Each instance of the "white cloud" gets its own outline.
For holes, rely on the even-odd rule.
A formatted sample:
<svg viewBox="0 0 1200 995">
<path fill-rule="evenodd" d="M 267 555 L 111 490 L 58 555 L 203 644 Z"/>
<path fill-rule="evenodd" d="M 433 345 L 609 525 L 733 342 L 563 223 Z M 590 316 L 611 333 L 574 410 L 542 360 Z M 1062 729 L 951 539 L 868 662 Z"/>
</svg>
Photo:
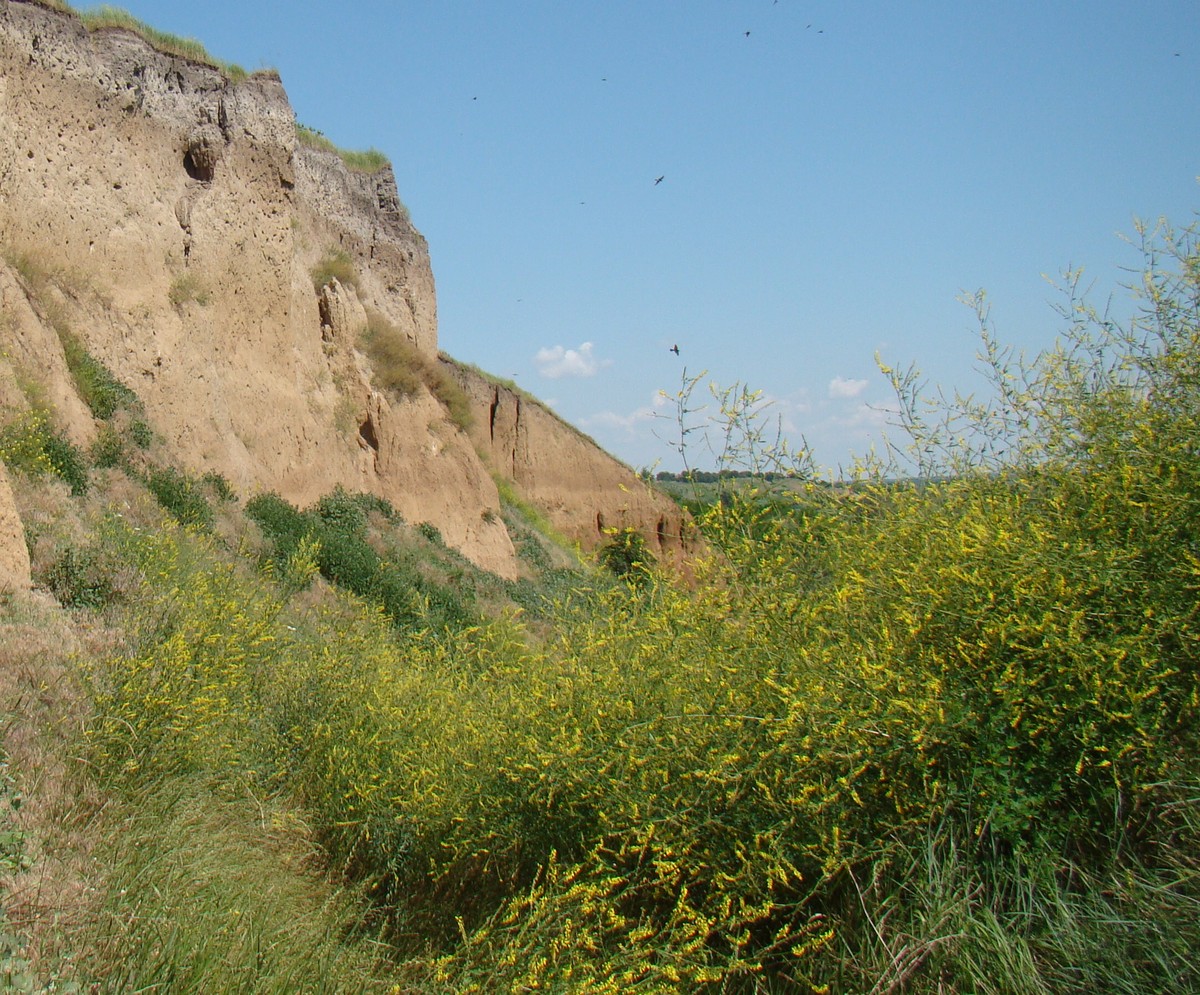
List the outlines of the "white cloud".
<svg viewBox="0 0 1200 995">
<path fill-rule="evenodd" d="M 890 428 L 896 426 L 899 409 L 895 402 L 881 404 L 859 404 L 851 411 L 845 414 L 831 419 L 834 424 L 849 428 L 874 430 Z"/>
<path fill-rule="evenodd" d="M 660 418 L 651 406 L 642 406 L 627 414 L 623 414 L 612 411 L 603 411 L 579 419 L 581 426 L 585 428 L 607 428 L 620 429 L 626 432 L 634 432 L 638 426 L 644 423 L 654 421 Z"/>
<path fill-rule="evenodd" d="M 569 349 L 559 345 L 539 349 L 534 358 L 534 363 L 540 376 L 550 379 L 558 379 L 564 377 L 592 377 L 601 369 L 612 364 L 610 360 L 598 360 L 593 353 L 593 342 L 584 342 L 576 349 Z"/>
<path fill-rule="evenodd" d="M 848 379 L 837 375 L 829 384 L 828 390 L 830 398 L 853 398 L 858 396 L 868 387 L 868 379 Z"/>
</svg>

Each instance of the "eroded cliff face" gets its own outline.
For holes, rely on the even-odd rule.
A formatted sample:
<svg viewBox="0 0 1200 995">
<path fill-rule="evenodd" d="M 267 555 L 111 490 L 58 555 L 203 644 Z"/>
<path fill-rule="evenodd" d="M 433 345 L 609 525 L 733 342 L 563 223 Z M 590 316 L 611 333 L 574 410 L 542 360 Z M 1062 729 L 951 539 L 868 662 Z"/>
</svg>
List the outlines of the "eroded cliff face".
<svg viewBox="0 0 1200 995">
<path fill-rule="evenodd" d="M 594 443 L 530 397 L 450 360 L 443 360 L 471 397 L 474 415 L 471 431 L 477 449 L 486 454 L 489 463 L 515 486 L 522 496 L 546 515 L 553 526 L 566 537 L 588 550 L 605 541 L 612 529 L 635 528 L 647 539 L 649 548 L 661 561 L 680 565 L 694 546 L 694 537 L 688 517 L 674 501 L 653 490 L 630 469 L 600 450 Z"/>
<path fill-rule="evenodd" d="M 158 52 L 136 34 L 113 28 L 89 33 L 77 18 L 29 0 L 0 0 L 0 334 L 0 406 L 11 411 L 28 404 L 33 381 L 74 442 L 88 444 L 96 426 L 75 390 L 63 357 L 60 332 L 66 328 L 140 397 L 153 430 L 166 439 L 173 459 L 194 471 L 221 471 L 243 494 L 270 489 L 304 505 L 339 485 L 387 497 L 408 520 L 433 522 L 448 542 L 481 566 L 511 577 L 518 569 L 490 470 L 503 472 L 568 535 L 594 541 L 595 514 L 614 516 L 625 495 L 587 501 L 588 486 L 616 487 L 598 468 L 620 466 L 547 415 L 530 415 L 519 457 L 484 465 L 504 448 L 489 435 L 467 436 L 428 389 L 400 399 L 375 389 L 359 345 L 368 307 L 431 358 L 437 351 L 436 302 L 427 246 L 400 204 L 390 167 L 371 174 L 350 171 L 336 154 L 297 144 L 294 115 L 279 79 L 269 72 L 233 82 L 214 68 Z M 357 279 L 314 289 L 313 268 L 334 249 L 350 257 Z M 655 532 L 659 518 L 651 512 L 636 523 Z M 569 456 L 578 467 L 553 466 Z"/>
</svg>

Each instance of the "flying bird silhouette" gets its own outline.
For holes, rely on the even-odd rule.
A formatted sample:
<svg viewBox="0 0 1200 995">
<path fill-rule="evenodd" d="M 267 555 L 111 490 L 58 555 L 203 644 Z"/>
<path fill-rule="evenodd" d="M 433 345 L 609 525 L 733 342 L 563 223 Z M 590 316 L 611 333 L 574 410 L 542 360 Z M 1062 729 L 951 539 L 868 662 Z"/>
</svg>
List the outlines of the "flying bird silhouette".
<svg viewBox="0 0 1200 995">
<path fill-rule="evenodd" d="M 660 184 L 665 178 L 665 174 L 661 175 L 654 180 L 654 185 Z"/>
<path fill-rule="evenodd" d="M 668 350 L 675 354 L 679 356 L 680 350 L 677 344 L 675 344 Z"/>
</svg>

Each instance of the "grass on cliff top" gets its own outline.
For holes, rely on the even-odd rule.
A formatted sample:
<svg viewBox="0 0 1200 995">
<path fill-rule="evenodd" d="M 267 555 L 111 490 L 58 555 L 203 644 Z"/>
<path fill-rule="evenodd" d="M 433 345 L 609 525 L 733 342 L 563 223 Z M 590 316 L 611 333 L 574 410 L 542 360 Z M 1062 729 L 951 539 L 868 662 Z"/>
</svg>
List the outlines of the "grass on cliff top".
<svg viewBox="0 0 1200 995">
<path fill-rule="evenodd" d="M 183 58 L 217 69 L 235 83 L 259 74 L 278 75 L 272 68 L 249 73 L 242 66 L 213 57 L 200 40 L 180 36 L 154 28 L 124 9 L 106 4 L 83 10 L 76 10 L 64 0 L 37 0 L 42 6 L 77 16 L 89 31 L 117 28 L 130 31 L 138 35 L 159 52 Z M 301 145 L 337 154 L 350 171 L 372 174 L 390 165 L 390 159 L 374 147 L 364 151 L 339 148 L 319 131 L 297 123 L 295 129 Z"/>
<path fill-rule="evenodd" d="M 116 28 L 133 31 L 159 52 L 187 59 L 217 69 L 234 82 L 239 82 L 251 76 L 242 66 L 213 57 L 199 40 L 183 37 L 159 30 L 147 24 L 123 9 L 108 5 L 103 5 L 75 12 L 89 32 L 105 29 Z M 49 3 L 56 9 L 71 12 L 72 8 L 64 3 Z"/>
<path fill-rule="evenodd" d="M 296 127 L 297 140 L 306 147 L 333 153 L 339 156 L 349 170 L 372 174 L 390 165 L 390 161 L 385 154 L 373 148 L 363 151 L 348 150 L 340 148 L 319 131 L 308 127 L 297 122 Z"/>
</svg>

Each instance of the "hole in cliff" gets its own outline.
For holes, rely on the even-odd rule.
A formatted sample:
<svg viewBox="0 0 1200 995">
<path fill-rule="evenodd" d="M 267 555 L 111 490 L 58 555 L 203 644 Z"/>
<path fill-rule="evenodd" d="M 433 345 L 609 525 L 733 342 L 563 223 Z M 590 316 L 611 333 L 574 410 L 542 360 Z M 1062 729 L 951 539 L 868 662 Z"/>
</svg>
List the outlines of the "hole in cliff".
<svg viewBox="0 0 1200 995">
<path fill-rule="evenodd" d="M 190 178 L 204 182 L 210 182 L 213 178 L 215 165 L 207 155 L 196 155 L 189 149 L 184 156 L 183 163 L 185 171 Z"/>
<path fill-rule="evenodd" d="M 665 547 L 667 535 L 666 530 L 667 527 L 665 518 L 661 518 L 657 521 L 656 528 L 656 533 L 658 544 L 661 549 Z"/>
<path fill-rule="evenodd" d="M 601 512 L 597 512 L 596 517 L 596 525 L 598 533 L 603 534 L 605 526 L 604 517 Z"/>
<path fill-rule="evenodd" d="M 359 425 L 359 435 L 361 440 L 374 451 L 378 452 L 379 444 L 377 436 L 372 420 L 369 417 Z"/>
</svg>

